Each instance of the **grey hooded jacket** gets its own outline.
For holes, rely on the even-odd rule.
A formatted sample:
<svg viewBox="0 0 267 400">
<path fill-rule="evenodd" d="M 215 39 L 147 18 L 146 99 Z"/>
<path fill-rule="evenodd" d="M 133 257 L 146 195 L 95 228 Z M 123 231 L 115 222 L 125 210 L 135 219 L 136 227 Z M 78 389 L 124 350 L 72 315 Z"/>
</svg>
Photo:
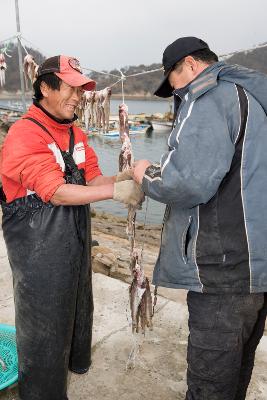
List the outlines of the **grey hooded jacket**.
<svg viewBox="0 0 267 400">
<path fill-rule="evenodd" d="M 238 66 L 232 66 L 219 62 L 209 67 L 192 83 L 179 108 L 175 126 L 168 139 L 169 151 L 162 155 L 160 165 L 152 165 L 146 171 L 142 184 L 145 193 L 150 197 L 167 205 L 163 223 L 161 248 L 154 272 L 153 283 L 162 286 L 212 293 L 247 293 L 267 291 L 267 104 L 267 75 Z"/>
</svg>

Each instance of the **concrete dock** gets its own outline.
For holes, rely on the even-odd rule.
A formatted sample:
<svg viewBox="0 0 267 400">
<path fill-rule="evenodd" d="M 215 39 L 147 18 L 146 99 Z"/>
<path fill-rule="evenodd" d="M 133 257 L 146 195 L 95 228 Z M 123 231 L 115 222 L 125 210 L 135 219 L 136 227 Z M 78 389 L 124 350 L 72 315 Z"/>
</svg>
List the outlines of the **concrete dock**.
<svg viewBox="0 0 267 400">
<path fill-rule="evenodd" d="M 154 330 L 147 333 L 146 337 L 132 335 L 129 323 L 128 284 L 95 272 L 93 278 L 95 304 L 93 346 L 93 363 L 89 372 L 81 376 L 69 373 L 69 400 L 152 400 L 184 400 L 186 390 L 186 352 L 188 331 L 187 326 L 187 309 L 184 301 L 174 301 L 159 296 L 154 319 Z M 12 278 L 3 238 L 0 230 L 0 323 L 14 324 L 14 310 L 12 290 Z M 266 374 L 267 362 L 267 336 L 264 336 L 258 349 L 253 377 L 246 400 L 267 400 L 267 378 Z M 11 388 L 0 392 L 0 400 L 13 400 L 18 399 L 17 389 L 16 385 Z M 135 342 L 139 350 L 136 356 L 134 369 L 126 370 L 127 360 Z"/>
</svg>

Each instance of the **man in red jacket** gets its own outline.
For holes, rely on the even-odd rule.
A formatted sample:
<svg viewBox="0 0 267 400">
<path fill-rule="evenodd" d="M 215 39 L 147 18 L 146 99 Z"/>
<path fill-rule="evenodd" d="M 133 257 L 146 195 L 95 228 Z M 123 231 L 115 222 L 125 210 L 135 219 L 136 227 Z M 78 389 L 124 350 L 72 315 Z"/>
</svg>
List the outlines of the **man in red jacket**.
<svg viewBox="0 0 267 400">
<path fill-rule="evenodd" d="M 28 112 L 11 127 L 3 144 L 1 161 L 3 226 L 3 231 L 13 275 L 19 369 L 19 392 L 21 400 L 67 400 L 67 368 L 77 373 L 86 373 L 91 363 L 91 343 L 93 303 L 91 280 L 90 243 L 91 244 L 89 203 L 106 199 L 113 199 L 126 204 L 137 205 L 141 200 L 143 195 L 138 185 L 126 175 L 107 177 L 102 176 L 96 155 L 92 148 L 88 146 L 86 137 L 82 130 L 73 124 L 77 118 L 74 112 L 81 99 L 83 90 L 93 90 L 96 83 L 82 74 L 78 60 L 65 56 L 56 56 L 48 59 L 39 67 L 37 79 L 34 84 L 34 101 Z"/>
</svg>

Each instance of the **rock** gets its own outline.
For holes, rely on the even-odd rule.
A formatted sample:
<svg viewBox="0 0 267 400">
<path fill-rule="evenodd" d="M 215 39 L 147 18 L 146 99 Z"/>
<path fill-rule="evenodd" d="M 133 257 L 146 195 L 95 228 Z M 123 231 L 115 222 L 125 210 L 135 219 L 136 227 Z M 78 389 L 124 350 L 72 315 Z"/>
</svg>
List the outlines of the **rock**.
<svg viewBox="0 0 267 400">
<path fill-rule="evenodd" d="M 93 267 L 93 271 L 95 272 L 99 272 L 109 276 L 114 273 L 118 270 L 118 265 L 117 256 L 113 253 L 111 249 L 103 246 L 97 246 L 92 248 Z"/>
</svg>

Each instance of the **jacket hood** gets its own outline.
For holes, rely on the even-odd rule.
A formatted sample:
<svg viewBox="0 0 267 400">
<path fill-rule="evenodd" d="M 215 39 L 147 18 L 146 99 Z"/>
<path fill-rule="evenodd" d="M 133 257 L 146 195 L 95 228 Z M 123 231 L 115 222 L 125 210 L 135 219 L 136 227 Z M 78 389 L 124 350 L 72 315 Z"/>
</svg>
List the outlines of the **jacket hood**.
<svg viewBox="0 0 267 400">
<path fill-rule="evenodd" d="M 230 82 L 241 86 L 255 98 L 262 106 L 267 115 L 267 75 L 238 65 L 229 65 L 224 62 L 218 62 L 205 69 L 199 76 L 198 78 L 191 83 L 189 90 L 194 99 L 198 97 L 206 92 L 216 86 L 219 80 Z"/>
<path fill-rule="evenodd" d="M 267 75 L 238 65 L 229 65 L 225 64 L 220 70 L 218 76 L 219 79 L 237 84 L 244 88 L 246 90 L 260 103 L 264 110 L 267 115 Z"/>
</svg>

